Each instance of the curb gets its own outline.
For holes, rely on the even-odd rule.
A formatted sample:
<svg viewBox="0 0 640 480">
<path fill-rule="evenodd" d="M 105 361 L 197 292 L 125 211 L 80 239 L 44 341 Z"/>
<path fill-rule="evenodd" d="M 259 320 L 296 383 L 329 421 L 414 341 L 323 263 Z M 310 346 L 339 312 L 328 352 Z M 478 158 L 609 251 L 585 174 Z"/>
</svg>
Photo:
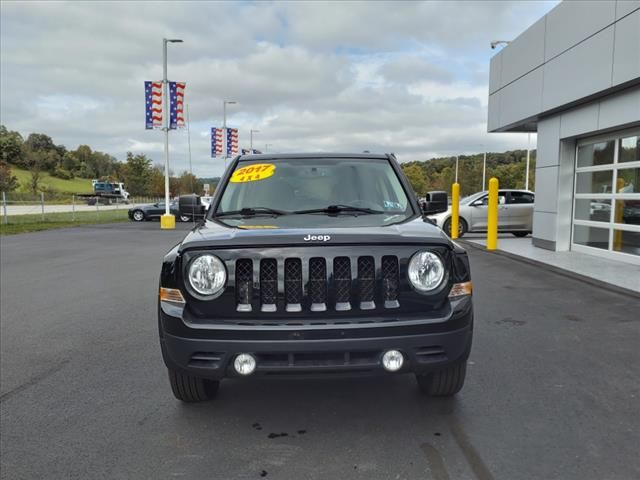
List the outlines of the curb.
<svg viewBox="0 0 640 480">
<path fill-rule="evenodd" d="M 500 250 L 488 251 L 484 246 L 471 242 L 460 239 L 458 242 L 466 246 L 489 254 L 501 256 L 543 269 L 572 279 L 616 293 L 625 295 L 629 295 L 640 300 L 640 292 L 599 280 L 565 269 L 558 267 L 536 260 L 521 256 L 508 252 Z"/>
</svg>

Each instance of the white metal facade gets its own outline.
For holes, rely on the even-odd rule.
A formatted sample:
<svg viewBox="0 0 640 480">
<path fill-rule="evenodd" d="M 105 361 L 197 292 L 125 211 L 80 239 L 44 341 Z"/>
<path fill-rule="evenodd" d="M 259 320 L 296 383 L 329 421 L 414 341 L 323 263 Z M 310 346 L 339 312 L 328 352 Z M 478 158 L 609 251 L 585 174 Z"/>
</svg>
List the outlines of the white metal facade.
<svg viewBox="0 0 640 480">
<path fill-rule="evenodd" d="M 640 129 L 640 0 L 618 0 L 614 1 L 564 1 L 493 57 L 491 62 L 488 129 L 492 132 L 538 132 L 536 174 L 536 200 L 532 241 L 537 246 L 553 250 L 578 250 L 640 264 L 640 255 L 636 254 L 633 246 L 625 246 L 626 251 L 620 251 L 620 232 L 637 232 L 637 226 L 624 220 L 635 221 L 633 217 L 623 216 L 623 221 L 616 221 L 616 202 L 627 201 L 630 212 L 640 190 L 637 180 L 623 192 L 617 192 L 615 183 L 611 184 L 610 192 L 579 192 L 580 182 L 594 172 L 611 172 L 611 183 L 635 173 L 640 157 L 630 162 L 619 162 L 618 156 L 622 138 L 634 137 Z M 578 165 L 578 157 L 594 145 L 604 142 L 612 149 L 610 163 L 588 167 Z M 602 210 L 595 218 L 584 219 L 584 208 L 603 209 L 606 202 L 611 202 L 608 220 L 604 226 Z M 624 233 L 624 240 L 632 243 L 638 240 Z M 602 245 L 593 245 L 606 238 Z"/>
</svg>

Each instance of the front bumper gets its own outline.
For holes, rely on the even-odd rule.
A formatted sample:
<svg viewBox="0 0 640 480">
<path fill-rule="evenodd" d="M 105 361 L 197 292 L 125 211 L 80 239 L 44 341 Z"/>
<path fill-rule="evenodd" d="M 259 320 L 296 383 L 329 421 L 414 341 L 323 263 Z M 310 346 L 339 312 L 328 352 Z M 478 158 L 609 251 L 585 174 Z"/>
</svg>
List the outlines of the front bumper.
<svg viewBox="0 0 640 480">
<path fill-rule="evenodd" d="M 257 368 L 253 375 L 302 375 L 348 373 L 386 373 L 381 364 L 381 357 L 385 351 L 392 349 L 401 351 L 406 358 L 400 373 L 427 373 L 468 358 L 471 345 L 473 324 L 473 310 L 470 296 L 451 302 L 452 307 L 448 315 L 438 318 L 416 318 L 381 324 L 334 325 L 322 328 L 312 326 L 222 329 L 212 325 L 202 328 L 191 325 L 159 308 L 160 340 L 164 362 L 168 368 L 199 377 L 215 379 L 237 376 L 233 368 L 233 360 L 238 353 L 252 353 L 257 359 Z"/>
</svg>

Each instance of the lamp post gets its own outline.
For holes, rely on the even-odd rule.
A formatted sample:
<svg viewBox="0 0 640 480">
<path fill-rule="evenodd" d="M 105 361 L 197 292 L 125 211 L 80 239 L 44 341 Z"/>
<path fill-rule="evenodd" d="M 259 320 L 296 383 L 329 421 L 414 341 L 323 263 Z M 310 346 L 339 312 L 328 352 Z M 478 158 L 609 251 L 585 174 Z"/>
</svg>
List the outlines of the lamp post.
<svg viewBox="0 0 640 480">
<path fill-rule="evenodd" d="M 458 174 L 459 158 L 460 157 L 456 156 L 455 171 L 455 183 L 458 183 Z"/>
<path fill-rule="evenodd" d="M 186 104 L 187 127 L 188 143 L 189 170 L 190 176 L 190 184 L 192 192 L 195 193 L 194 188 L 193 182 L 192 161 L 191 151 L 190 130 L 190 121 L 189 108 L 189 104 Z"/>
<path fill-rule="evenodd" d="M 228 156 L 227 149 L 228 151 L 227 139 L 226 116 L 226 107 L 229 103 L 229 105 L 237 104 L 237 101 L 230 101 L 224 100 L 223 103 L 223 150 L 224 166 L 226 171 L 226 164 Z"/>
<path fill-rule="evenodd" d="M 251 129 L 250 132 L 250 150 L 253 151 L 253 134 L 256 133 L 260 133 L 260 131 L 259 130 Z"/>
<path fill-rule="evenodd" d="M 483 165 L 482 184 L 482 191 L 485 191 L 486 179 L 486 162 L 487 154 L 485 150 L 483 160 Z"/>
<path fill-rule="evenodd" d="M 170 214 L 169 195 L 169 119 L 168 96 L 167 61 L 167 43 L 182 43 L 182 39 L 171 39 L 163 38 L 163 121 L 164 125 L 163 129 L 165 134 L 164 144 L 165 158 L 165 213 L 161 221 L 161 229 L 171 229 L 175 228 L 175 217 Z"/>
<path fill-rule="evenodd" d="M 527 150 L 526 163 L 525 184 L 525 190 L 529 190 L 529 178 L 530 158 L 530 133 L 528 133 L 528 143 Z"/>
</svg>

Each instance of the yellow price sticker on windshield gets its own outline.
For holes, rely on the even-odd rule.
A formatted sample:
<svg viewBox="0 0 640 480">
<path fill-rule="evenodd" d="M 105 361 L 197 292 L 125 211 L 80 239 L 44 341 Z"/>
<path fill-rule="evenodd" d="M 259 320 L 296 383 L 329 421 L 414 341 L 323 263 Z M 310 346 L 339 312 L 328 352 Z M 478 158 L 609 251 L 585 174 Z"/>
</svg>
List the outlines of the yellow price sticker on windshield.
<svg viewBox="0 0 640 480">
<path fill-rule="evenodd" d="M 230 181 L 232 183 L 242 183 L 263 180 L 274 175 L 276 168 L 275 164 L 254 164 L 249 166 L 243 167 L 235 171 L 232 175 Z"/>
</svg>

